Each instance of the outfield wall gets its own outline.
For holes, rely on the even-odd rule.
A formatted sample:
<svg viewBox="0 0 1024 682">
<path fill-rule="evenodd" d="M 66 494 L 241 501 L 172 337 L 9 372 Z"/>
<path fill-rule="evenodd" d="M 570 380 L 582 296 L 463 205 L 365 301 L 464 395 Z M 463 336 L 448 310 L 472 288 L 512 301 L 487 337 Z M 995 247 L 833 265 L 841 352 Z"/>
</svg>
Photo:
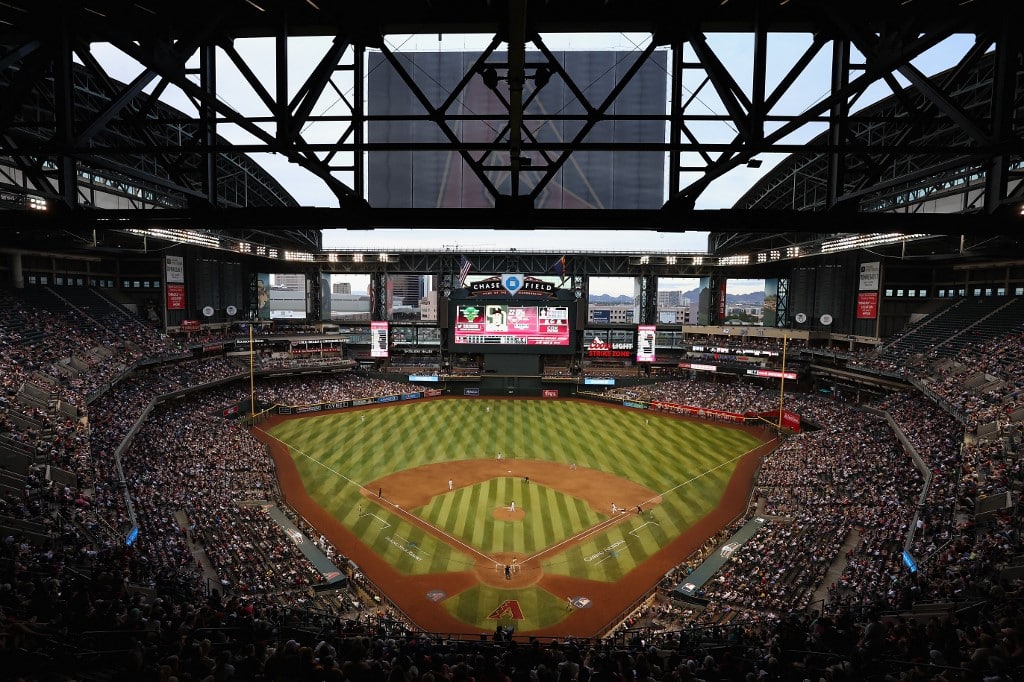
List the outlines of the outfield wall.
<svg viewBox="0 0 1024 682">
<path fill-rule="evenodd" d="M 263 411 L 279 415 L 289 415 L 306 414 L 345 409 L 350 408 L 432 397 L 439 397 L 443 392 L 439 389 L 428 389 L 423 391 L 398 394 L 393 394 L 313 404 L 292 406 L 286 405 L 275 405 Z"/>
</svg>

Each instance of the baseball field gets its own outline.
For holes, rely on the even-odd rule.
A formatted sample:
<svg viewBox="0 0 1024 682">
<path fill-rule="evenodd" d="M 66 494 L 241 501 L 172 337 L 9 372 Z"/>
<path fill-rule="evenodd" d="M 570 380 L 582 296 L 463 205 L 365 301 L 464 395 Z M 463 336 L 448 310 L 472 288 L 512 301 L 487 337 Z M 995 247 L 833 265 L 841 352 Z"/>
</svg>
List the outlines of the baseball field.
<svg viewBox="0 0 1024 682">
<path fill-rule="evenodd" d="M 256 433 L 271 445 L 285 497 L 389 596 L 419 627 L 436 632 L 470 633 L 491 632 L 499 625 L 523 633 L 590 636 L 599 633 L 705 539 L 744 510 L 759 457 L 770 447 L 761 431 L 579 400 L 437 398 L 303 417 L 274 418 Z"/>
</svg>

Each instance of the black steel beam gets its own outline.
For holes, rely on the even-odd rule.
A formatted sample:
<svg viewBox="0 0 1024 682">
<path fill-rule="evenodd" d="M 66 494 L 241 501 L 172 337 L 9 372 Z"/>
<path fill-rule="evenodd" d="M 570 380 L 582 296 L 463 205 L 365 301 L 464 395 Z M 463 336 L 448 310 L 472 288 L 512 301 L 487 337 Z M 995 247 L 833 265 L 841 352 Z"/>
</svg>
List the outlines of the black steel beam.
<svg viewBox="0 0 1024 682">
<path fill-rule="evenodd" d="M 257 229 L 266 231 L 303 229 L 454 228 L 608 230 L 640 229 L 667 232 L 704 231 L 766 233 L 805 232 L 821 234 L 842 233 L 866 234 L 885 233 L 952 235 L 969 234 L 1019 234 L 1024 225 L 1020 207 L 1008 207 L 990 214 L 862 213 L 851 211 L 815 212 L 810 211 L 735 209 L 674 211 L 666 210 L 616 210 L 530 209 L 521 211 L 489 209 L 347 209 L 312 207 L 207 208 L 173 209 L 97 210 L 4 211 L 0 229 L 126 229 L 130 228 L 203 229 L 215 224 L 221 230 Z"/>
</svg>

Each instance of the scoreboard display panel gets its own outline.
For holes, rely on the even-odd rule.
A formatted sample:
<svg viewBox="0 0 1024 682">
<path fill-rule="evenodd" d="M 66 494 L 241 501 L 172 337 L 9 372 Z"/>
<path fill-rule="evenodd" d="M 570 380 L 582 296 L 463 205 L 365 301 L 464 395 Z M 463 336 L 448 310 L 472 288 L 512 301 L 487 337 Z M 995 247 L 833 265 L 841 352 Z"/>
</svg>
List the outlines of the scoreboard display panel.
<svg viewBox="0 0 1024 682">
<path fill-rule="evenodd" d="M 530 305 L 512 305 L 488 303 L 479 305 L 470 304 L 458 305 L 454 322 L 454 345 L 459 346 L 507 346 L 517 347 L 540 346 L 570 346 L 570 310 L 568 306 Z"/>
</svg>

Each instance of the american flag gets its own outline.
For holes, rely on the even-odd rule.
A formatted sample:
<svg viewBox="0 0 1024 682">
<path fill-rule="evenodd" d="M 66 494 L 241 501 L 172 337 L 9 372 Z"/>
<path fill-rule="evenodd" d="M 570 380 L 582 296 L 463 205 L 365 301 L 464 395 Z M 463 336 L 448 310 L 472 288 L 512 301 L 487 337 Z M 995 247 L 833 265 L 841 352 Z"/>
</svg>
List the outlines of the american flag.
<svg viewBox="0 0 1024 682">
<path fill-rule="evenodd" d="M 460 259 L 459 278 L 459 283 L 460 287 L 464 285 L 467 276 L 472 268 L 471 263 L 463 254 Z"/>
<path fill-rule="evenodd" d="M 561 279 L 560 285 L 564 283 L 569 276 L 569 274 L 565 256 L 564 255 L 557 260 L 551 268 Z"/>
</svg>

